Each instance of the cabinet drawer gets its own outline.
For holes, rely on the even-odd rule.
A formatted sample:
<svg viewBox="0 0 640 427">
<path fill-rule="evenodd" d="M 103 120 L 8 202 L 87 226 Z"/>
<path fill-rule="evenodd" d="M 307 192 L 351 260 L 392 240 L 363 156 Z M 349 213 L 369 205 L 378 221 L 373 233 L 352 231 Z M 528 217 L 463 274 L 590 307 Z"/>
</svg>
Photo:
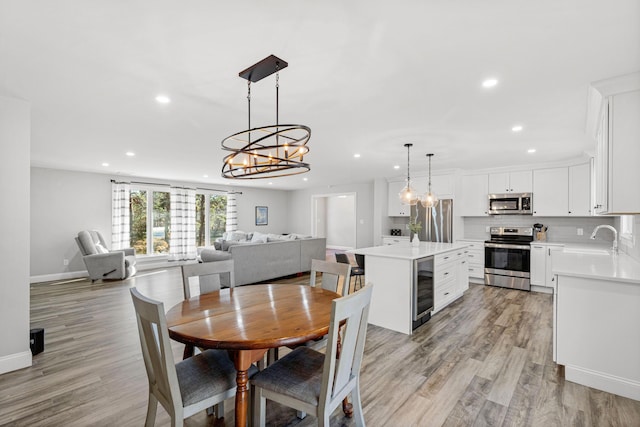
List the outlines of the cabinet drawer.
<svg viewBox="0 0 640 427">
<path fill-rule="evenodd" d="M 382 240 L 383 245 L 390 245 L 397 244 L 403 242 L 409 242 L 409 237 L 407 236 L 400 236 L 396 237 L 384 237 Z"/>
<path fill-rule="evenodd" d="M 442 286 L 438 286 L 435 291 L 434 308 L 438 309 L 445 305 L 457 296 L 457 284 L 456 280 L 448 280 L 447 282 L 442 284 Z"/>
<path fill-rule="evenodd" d="M 457 250 L 436 255 L 434 256 L 435 265 L 438 266 L 448 263 L 456 261 L 462 259 L 464 256 L 464 250 Z"/>
<path fill-rule="evenodd" d="M 440 284 L 446 282 L 450 280 L 455 280 L 457 273 L 458 263 L 452 262 L 451 263 L 447 263 L 443 265 L 436 265 L 435 280 L 435 286 L 440 288 Z"/>
<path fill-rule="evenodd" d="M 469 277 L 479 278 L 480 279 L 484 279 L 484 267 L 474 266 L 473 267 L 470 263 L 468 270 L 469 273 Z"/>
</svg>

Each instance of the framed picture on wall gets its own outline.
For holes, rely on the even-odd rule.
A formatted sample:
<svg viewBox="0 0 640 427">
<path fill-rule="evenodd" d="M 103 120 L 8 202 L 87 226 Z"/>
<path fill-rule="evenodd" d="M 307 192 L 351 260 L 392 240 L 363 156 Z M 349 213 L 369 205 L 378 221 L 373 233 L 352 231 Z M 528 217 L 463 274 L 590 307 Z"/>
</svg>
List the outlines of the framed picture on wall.
<svg viewBox="0 0 640 427">
<path fill-rule="evenodd" d="M 255 209 L 255 225 L 258 226 L 264 226 L 268 225 L 268 207 L 266 206 L 256 206 Z"/>
</svg>

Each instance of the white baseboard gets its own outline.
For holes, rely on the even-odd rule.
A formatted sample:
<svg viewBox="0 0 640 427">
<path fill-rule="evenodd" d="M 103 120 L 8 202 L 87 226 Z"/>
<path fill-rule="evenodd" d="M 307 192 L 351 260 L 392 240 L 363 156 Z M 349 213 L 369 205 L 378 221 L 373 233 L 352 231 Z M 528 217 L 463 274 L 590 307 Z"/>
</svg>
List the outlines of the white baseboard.
<svg viewBox="0 0 640 427">
<path fill-rule="evenodd" d="M 542 293 L 553 294 L 554 292 L 553 288 L 548 287 L 544 286 L 535 285 L 531 285 L 530 290 L 534 292 L 538 292 Z"/>
<path fill-rule="evenodd" d="M 86 270 L 69 272 L 49 274 L 44 275 L 30 276 L 30 283 L 39 283 L 44 282 L 66 280 L 86 277 L 90 276 Z"/>
<path fill-rule="evenodd" d="M 24 351 L 26 352 L 17 353 L 1 357 L 0 358 L 0 374 L 2 374 L 24 368 L 32 366 L 32 356 L 31 351 Z"/>
<path fill-rule="evenodd" d="M 565 379 L 573 382 L 611 393 L 621 396 L 640 401 L 640 382 L 603 373 L 579 367 L 571 366 L 566 365 L 565 368 Z"/>
</svg>

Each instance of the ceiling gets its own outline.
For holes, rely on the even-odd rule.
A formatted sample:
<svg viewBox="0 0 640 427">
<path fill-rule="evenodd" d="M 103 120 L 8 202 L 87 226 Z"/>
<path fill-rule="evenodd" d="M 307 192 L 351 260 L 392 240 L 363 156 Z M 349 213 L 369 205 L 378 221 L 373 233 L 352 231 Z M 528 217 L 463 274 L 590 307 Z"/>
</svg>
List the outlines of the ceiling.
<svg viewBox="0 0 640 427">
<path fill-rule="evenodd" d="M 640 70 L 640 2 L 636 0 L 570 0 L 486 0 L 312 1 L 292 0 L 213 2 L 78 0 L 35 1 L 0 0 L 0 95 L 29 100 L 32 107 L 31 161 L 33 166 L 195 182 L 289 189 L 323 186 L 406 174 L 406 142 L 412 142 L 412 174 L 427 170 L 426 153 L 433 152 L 433 171 L 455 168 L 472 169 L 568 160 L 594 149 L 585 132 L 587 89 L 591 82 Z M 312 172 L 292 177 L 245 181 L 221 179 L 222 138 L 247 128 L 246 82 L 237 73 L 272 53 L 290 63 L 280 74 L 280 123 L 303 123 L 312 129 L 307 158 Z M 275 123 L 275 79 L 270 77 L 252 85 L 252 126 L 269 125 Z M 484 89 L 480 83 L 492 76 L 500 81 L 493 89 Z M 171 97 L 171 103 L 162 106 L 154 101 L 159 93 Z M 516 123 L 523 126 L 521 133 L 510 130 Z"/>
</svg>

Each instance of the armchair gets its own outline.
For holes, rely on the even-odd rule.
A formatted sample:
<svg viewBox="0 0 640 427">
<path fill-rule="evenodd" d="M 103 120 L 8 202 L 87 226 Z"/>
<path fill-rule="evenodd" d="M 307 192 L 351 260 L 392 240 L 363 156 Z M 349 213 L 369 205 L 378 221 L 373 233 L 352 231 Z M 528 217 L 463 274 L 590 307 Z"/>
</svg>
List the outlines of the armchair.
<svg viewBox="0 0 640 427">
<path fill-rule="evenodd" d="M 110 251 L 107 247 L 101 233 L 95 230 L 89 231 L 85 230 L 78 233 L 78 235 L 75 239 L 78 245 L 91 280 L 93 281 L 101 279 L 113 279 L 120 280 L 131 276 L 135 274 L 136 270 L 135 250 L 131 248 Z"/>
</svg>

